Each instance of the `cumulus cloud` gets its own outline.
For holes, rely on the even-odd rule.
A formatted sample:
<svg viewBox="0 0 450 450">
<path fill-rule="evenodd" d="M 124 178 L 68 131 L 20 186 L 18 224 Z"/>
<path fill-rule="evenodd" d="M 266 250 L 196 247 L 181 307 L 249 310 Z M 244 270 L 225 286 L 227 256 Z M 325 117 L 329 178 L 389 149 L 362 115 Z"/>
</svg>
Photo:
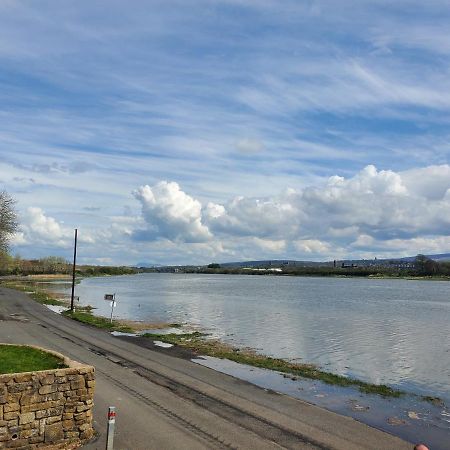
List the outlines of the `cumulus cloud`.
<svg viewBox="0 0 450 450">
<path fill-rule="evenodd" d="M 207 226 L 202 223 L 202 206 L 200 202 L 182 191 L 177 183 L 173 182 L 162 181 L 152 187 L 146 185 L 141 187 L 133 193 L 135 197 L 141 204 L 142 210 L 142 216 L 145 223 L 145 228 L 138 230 L 135 234 L 136 239 L 149 240 L 153 240 L 161 237 L 177 241 L 194 243 L 203 242 L 210 240 L 212 236 Z"/>
<path fill-rule="evenodd" d="M 286 246 L 286 241 L 284 240 L 275 240 L 256 238 L 258 237 L 254 238 L 254 243 L 260 248 L 267 251 L 275 253 L 279 253 L 285 250 Z"/>
<path fill-rule="evenodd" d="M 71 248 L 73 245 L 74 233 L 74 229 L 64 225 L 62 221 L 57 221 L 54 217 L 48 216 L 40 207 L 28 207 L 20 216 L 20 228 L 13 238 L 12 243 L 15 246 L 37 245 L 52 248 Z M 100 230 L 93 232 L 84 228 L 78 235 L 78 243 L 92 245 L 98 242 L 96 238 L 102 234 Z"/>
<path fill-rule="evenodd" d="M 135 237 L 150 240 L 161 238 L 181 242 L 220 242 L 221 251 L 236 251 L 237 242 L 241 246 L 246 238 L 245 250 L 250 244 L 262 253 L 277 253 L 288 252 L 291 257 L 323 258 L 338 254 L 342 256 L 375 252 L 389 252 L 389 246 L 400 251 L 410 242 L 412 254 L 420 250 L 419 246 L 422 241 L 425 248 L 438 248 L 436 242 L 445 246 L 440 251 L 448 251 L 446 244 L 450 226 L 450 175 L 450 165 L 434 166 L 402 172 L 379 170 L 370 164 L 352 177 L 333 176 L 320 185 L 307 187 L 299 191 L 288 189 L 277 196 L 262 198 L 237 197 L 224 204 L 210 203 L 203 207 L 199 201 L 182 191 L 177 183 L 161 182 L 152 187 L 143 186 L 133 194 L 142 204 L 142 217 L 145 227 L 135 232 Z"/>
<path fill-rule="evenodd" d="M 331 248 L 331 245 L 325 242 L 315 239 L 306 239 L 302 240 L 298 240 L 293 242 L 294 246 L 299 252 L 309 254 L 324 254 L 330 252 Z"/>
<path fill-rule="evenodd" d="M 66 228 L 52 217 L 46 215 L 42 209 L 37 207 L 30 207 L 21 215 L 21 225 L 20 230 L 14 242 L 15 245 L 36 244 L 53 245 L 59 247 L 65 247 L 69 245 L 72 238 L 73 231 Z"/>
</svg>

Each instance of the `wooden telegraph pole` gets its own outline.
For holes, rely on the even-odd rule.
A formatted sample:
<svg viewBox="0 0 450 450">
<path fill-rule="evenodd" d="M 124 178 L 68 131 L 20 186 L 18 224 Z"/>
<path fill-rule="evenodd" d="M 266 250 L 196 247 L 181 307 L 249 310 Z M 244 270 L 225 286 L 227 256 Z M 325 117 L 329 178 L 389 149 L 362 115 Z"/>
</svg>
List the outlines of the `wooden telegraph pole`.
<svg viewBox="0 0 450 450">
<path fill-rule="evenodd" d="M 72 281 L 71 300 L 71 310 L 73 313 L 74 309 L 74 299 L 75 279 L 76 262 L 77 246 L 77 229 L 75 229 L 74 251 L 73 264 Z"/>
</svg>

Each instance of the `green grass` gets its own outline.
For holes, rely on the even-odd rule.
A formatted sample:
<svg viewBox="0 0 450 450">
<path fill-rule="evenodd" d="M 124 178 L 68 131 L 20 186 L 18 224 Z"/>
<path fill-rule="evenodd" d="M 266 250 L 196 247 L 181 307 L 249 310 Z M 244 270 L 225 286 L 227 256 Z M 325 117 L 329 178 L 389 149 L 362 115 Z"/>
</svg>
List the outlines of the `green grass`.
<svg viewBox="0 0 450 450">
<path fill-rule="evenodd" d="M 0 345 L 0 374 L 48 370 L 67 367 L 61 359 L 54 355 L 40 350 L 29 347 L 12 345 Z"/>
<path fill-rule="evenodd" d="M 77 321 L 110 331 L 117 331 L 131 333 L 133 332 L 133 329 L 128 326 L 122 325 L 120 322 L 113 320 L 111 324 L 110 319 L 103 317 L 91 315 L 93 314 L 87 310 L 79 310 L 71 311 L 69 310 L 62 313 L 65 316 Z"/>
<path fill-rule="evenodd" d="M 39 303 L 49 305 L 65 306 L 65 303 L 55 298 L 49 293 L 45 292 L 41 290 L 36 287 L 35 283 L 31 282 L 2 282 L 1 285 L 5 287 L 28 293 L 33 299 Z"/>
<path fill-rule="evenodd" d="M 388 386 L 368 383 L 363 381 L 338 375 L 318 369 L 315 365 L 307 364 L 292 363 L 285 360 L 261 355 L 250 350 L 242 350 L 223 343 L 219 341 L 206 339 L 204 334 L 197 332 L 184 334 L 167 334 L 147 333 L 143 336 L 156 340 L 158 340 L 187 348 L 199 354 L 230 360 L 240 363 L 256 367 L 268 369 L 292 375 L 315 380 L 319 380 L 329 384 L 347 387 L 351 386 L 356 387 L 362 392 L 372 394 L 377 394 L 386 397 L 399 397 L 404 393 Z"/>
</svg>

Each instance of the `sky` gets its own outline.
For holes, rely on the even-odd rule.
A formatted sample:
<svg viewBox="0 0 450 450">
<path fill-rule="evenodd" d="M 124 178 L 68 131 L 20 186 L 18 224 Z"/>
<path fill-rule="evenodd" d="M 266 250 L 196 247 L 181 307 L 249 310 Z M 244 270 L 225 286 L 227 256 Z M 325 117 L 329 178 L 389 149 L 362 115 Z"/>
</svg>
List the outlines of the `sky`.
<svg viewBox="0 0 450 450">
<path fill-rule="evenodd" d="M 74 229 L 79 229 L 78 262 L 88 264 L 201 264 L 252 259 L 330 260 L 348 258 L 376 258 L 450 252 L 450 5 L 449 1 L 383 0 L 145 0 L 0 0 L 0 188 L 15 198 L 21 228 L 11 241 L 11 252 L 30 259 L 53 255 L 71 259 Z"/>
</svg>

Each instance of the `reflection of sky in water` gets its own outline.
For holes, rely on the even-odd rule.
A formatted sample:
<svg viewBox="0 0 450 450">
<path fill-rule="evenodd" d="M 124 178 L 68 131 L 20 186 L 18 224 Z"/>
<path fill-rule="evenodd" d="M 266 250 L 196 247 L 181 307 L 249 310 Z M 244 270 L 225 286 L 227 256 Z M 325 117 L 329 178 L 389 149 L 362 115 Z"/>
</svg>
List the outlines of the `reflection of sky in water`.
<svg viewBox="0 0 450 450">
<path fill-rule="evenodd" d="M 434 281 L 383 280 L 257 276 L 162 274 L 143 274 L 134 276 L 95 278 L 85 279 L 75 288 L 82 304 L 90 304 L 98 308 L 96 314 L 110 316 L 110 303 L 103 300 L 104 293 L 116 293 L 117 303 L 114 316 L 149 321 L 185 322 L 201 326 L 218 337 L 237 345 L 255 348 L 266 354 L 286 358 L 300 358 L 304 361 L 317 363 L 325 369 L 344 375 L 352 375 L 372 382 L 402 385 L 420 393 L 434 393 L 450 401 L 450 283 Z"/>
<path fill-rule="evenodd" d="M 230 361 L 209 357 L 203 357 L 193 360 L 197 363 L 248 381 L 261 387 L 270 389 L 297 398 L 302 399 L 335 412 L 349 416 L 374 427 L 396 435 L 410 442 L 426 442 L 428 446 L 434 450 L 448 450 L 448 439 L 450 431 L 450 411 L 445 407 L 431 404 L 422 400 L 418 397 L 409 395 L 398 398 L 384 398 L 378 395 L 361 394 L 355 387 L 341 387 L 299 377 L 294 380 L 277 372 L 248 366 Z M 405 421 L 405 425 L 395 427 L 389 424 L 389 419 L 394 417 Z"/>
</svg>

